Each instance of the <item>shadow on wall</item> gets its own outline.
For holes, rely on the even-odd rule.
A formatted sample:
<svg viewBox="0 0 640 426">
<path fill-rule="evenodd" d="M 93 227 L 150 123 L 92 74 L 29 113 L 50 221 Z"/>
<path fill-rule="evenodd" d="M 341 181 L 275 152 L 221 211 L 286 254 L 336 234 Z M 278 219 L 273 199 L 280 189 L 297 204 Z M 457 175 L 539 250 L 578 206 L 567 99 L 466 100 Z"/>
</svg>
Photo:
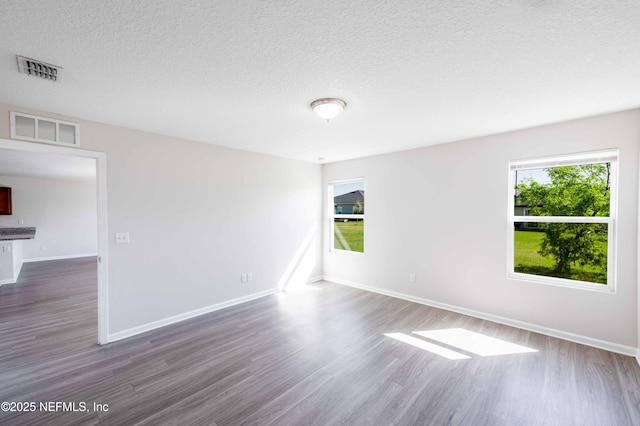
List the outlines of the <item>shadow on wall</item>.
<svg viewBox="0 0 640 426">
<path fill-rule="evenodd" d="M 309 231 L 282 276 L 278 283 L 278 287 L 280 291 L 284 291 L 299 290 L 308 287 L 307 283 L 315 265 L 316 257 L 316 240 L 317 224 L 314 224 Z"/>
</svg>

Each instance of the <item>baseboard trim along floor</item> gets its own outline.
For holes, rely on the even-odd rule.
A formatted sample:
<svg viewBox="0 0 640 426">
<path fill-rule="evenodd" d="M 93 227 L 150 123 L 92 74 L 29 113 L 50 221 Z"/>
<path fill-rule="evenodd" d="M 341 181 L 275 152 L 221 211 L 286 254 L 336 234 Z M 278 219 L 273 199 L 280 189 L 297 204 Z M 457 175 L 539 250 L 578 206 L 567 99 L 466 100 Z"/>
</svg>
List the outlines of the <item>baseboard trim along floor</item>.
<svg viewBox="0 0 640 426">
<path fill-rule="evenodd" d="M 333 283 L 343 285 L 392 297 L 429 306 L 454 312 L 522 329 L 565 340 L 628 356 L 635 357 L 640 365 L 640 350 L 636 348 L 577 334 L 503 317 L 448 304 L 388 290 L 378 288 L 330 276 L 324 276 L 324 280 Z"/>
<path fill-rule="evenodd" d="M 38 262 L 43 261 L 60 260 L 71 259 L 89 257 L 96 257 L 98 253 L 86 253 L 84 254 L 65 255 L 57 256 L 43 257 L 39 258 L 25 259 L 22 261 L 25 263 Z"/>
<path fill-rule="evenodd" d="M 229 307 L 247 302 L 274 294 L 279 292 L 278 288 L 274 288 L 218 303 L 166 318 L 118 332 L 109 335 L 108 339 L 109 343 L 121 340 L 159 328 L 193 318 L 205 314 Z"/>
<path fill-rule="evenodd" d="M 115 333 L 109 335 L 108 340 L 109 343 L 117 341 L 153 330 L 162 327 L 186 320 L 208 313 L 271 295 L 280 292 L 280 289 L 275 288 L 222 302 L 187 312 L 132 328 Z M 322 281 L 325 278 L 322 276 L 309 277 L 307 283 Z"/>
</svg>

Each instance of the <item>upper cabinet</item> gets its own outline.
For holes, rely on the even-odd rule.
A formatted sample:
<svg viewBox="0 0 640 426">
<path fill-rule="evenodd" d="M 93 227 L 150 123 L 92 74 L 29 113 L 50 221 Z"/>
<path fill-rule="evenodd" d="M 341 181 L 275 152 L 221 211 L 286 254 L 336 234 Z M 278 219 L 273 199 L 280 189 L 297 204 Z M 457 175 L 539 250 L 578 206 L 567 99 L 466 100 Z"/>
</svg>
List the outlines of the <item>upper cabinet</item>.
<svg viewBox="0 0 640 426">
<path fill-rule="evenodd" d="M 12 215 L 12 205 L 11 188 L 7 187 L 0 187 L 0 215 Z"/>
</svg>

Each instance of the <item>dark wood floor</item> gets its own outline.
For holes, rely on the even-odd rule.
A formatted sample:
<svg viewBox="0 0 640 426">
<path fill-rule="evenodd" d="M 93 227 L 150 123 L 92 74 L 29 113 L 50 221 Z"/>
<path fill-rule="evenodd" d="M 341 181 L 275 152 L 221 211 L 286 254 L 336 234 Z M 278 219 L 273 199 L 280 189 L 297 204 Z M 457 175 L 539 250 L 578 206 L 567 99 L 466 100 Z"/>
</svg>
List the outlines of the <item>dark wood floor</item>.
<svg viewBox="0 0 640 426">
<path fill-rule="evenodd" d="M 17 284 L 0 286 L 0 402 L 85 402 L 90 412 L 0 412 L 1 424 L 107 424 L 230 425 L 263 424 L 285 425 L 306 424 L 436 425 L 640 425 L 640 370 L 635 359 L 478 319 L 328 283 L 317 283 L 318 290 L 270 296 L 102 347 L 96 345 L 96 291 L 95 258 L 26 264 Z M 438 330 L 460 328 L 521 345 L 537 352 L 490 356 L 481 356 L 455 345 L 448 345 L 417 335 L 414 331 Z M 387 333 L 399 333 L 455 352 L 467 358 L 452 360 L 392 338 Z M 93 403 L 108 404 L 108 412 L 93 412 Z"/>
</svg>

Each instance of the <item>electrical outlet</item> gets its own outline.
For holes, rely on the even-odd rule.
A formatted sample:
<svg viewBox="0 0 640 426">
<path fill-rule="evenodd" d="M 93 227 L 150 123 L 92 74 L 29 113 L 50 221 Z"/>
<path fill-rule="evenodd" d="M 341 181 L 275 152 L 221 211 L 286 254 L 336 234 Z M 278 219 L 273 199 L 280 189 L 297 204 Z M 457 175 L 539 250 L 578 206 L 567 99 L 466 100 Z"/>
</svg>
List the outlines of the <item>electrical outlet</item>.
<svg viewBox="0 0 640 426">
<path fill-rule="evenodd" d="M 21 219 L 19 221 L 18 219 L 18 224 L 20 225 L 24 225 L 24 221 L 25 220 Z"/>
<path fill-rule="evenodd" d="M 128 244 L 130 241 L 129 233 L 127 232 L 122 232 L 120 233 L 116 233 L 115 236 L 115 243 L 118 244 Z"/>
<path fill-rule="evenodd" d="M 252 273 L 248 273 L 247 276 L 247 282 L 252 282 L 253 280 Z"/>
<path fill-rule="evenodd" d="M 241 277 L 241 283 L 246 283 L 247 281 L 247 274 L 242 274 Z"/>
<path fill-rule="evenodd" d="M 414 283 L 416 282 L 416 277 L 415 273 L 410 273 L 409 276 L 409 282 Z"/>
<path fill-rule="evenodd" d="M 44 245 L 41 245 L 40 248 L 40 250 L 44 251 L 45 250 L 48 248 Z"/>
</svg>

